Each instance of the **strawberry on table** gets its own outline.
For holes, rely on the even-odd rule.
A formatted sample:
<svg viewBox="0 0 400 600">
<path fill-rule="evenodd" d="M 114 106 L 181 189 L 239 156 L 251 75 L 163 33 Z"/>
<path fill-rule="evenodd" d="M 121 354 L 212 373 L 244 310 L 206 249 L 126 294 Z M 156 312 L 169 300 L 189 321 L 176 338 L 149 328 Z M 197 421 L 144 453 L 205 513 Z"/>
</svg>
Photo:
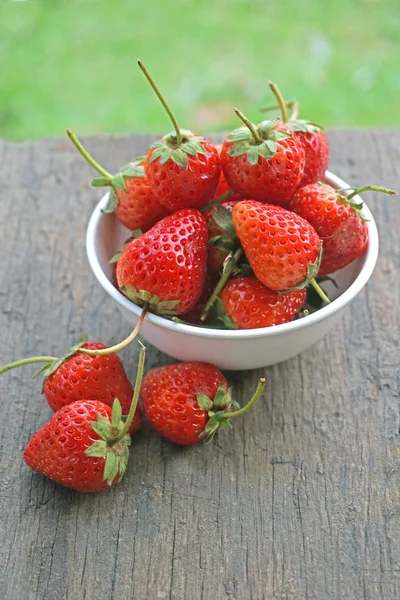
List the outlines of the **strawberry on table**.
<svg viewBox="0 0 400 600">
<path fill-rule="evenodd" d="M 236 113 L 246 125 L 228 135 L 223 144 L 221 155 L 221 164 L 226 179 L 231 188 L 244 197 L 283 206 L 287 205 L 294 192 L 298 187 L 304 173 L 305 157 L 303 146 L 287 125 L 274 121 L 264 121 L 258 125 L 253 124 L 236 109 Z"/>
<path fill-rule="evenodd" d="M 245 200 L 236 204 L 232 211 L 233 222 L 244 251 L 257 279 L 271 290 L 289 292 L 295 291 L 303 288 L 310 284 L 316 288 L 326 303 L 330 301 L 315 281 L 320 266 L 322 250 L 320 238 L 310 223 L 298 215 L 281 207 L 253 201 Z"/>
<path fill-rule="evenodd" d="M 267 289 L 256 277 L 237 277 L 228 282 L 219 296 L 224 313 L 224 318 L 230 318 L 235 329 L 247 329 L 268 327 L 292 321 L 296 315 L 306 302 L 307 294 L 305 289 L 283 294 Z"/>
<path fill-rule="evenodd" d="M 368 244 L 368 227 L 362 215 L 362 203 L 353 202 L 354 196 L 365 191 L 376 191 L 391 195 L 396 195 L 396 191 L 376 186 L 366 186 L 362 188 L 351 188 L 347 190 L 337 190 L 325 184 L 312 184 L 299 189 L 292 199 L 289 208 L 308 221 L 314 228 L 323 242 L 323 254 L 319 272 L 320 276 L 330 274 L 344 267 L 364 252 Z"/>
<path fill-rule="evenodd" d="M 146 157 L 145 170 L 150 184 L 159 201 L 171 212 L 189 207 L 200 208 L 209 203 L 213 198 L 220 178 L 221 166 L 218 152 L 214 145 L 209 142 L 205 138 L 185 129 L 180 129 L 175 117 L 149 73 L 142 63 L 138 61 L 140 67 L 169 116 L 174 127 L 174 131 L 152 145 Z"/>
<path fill-rule="evenodd" d="M 305 163 L 303 176 L 298 187 L 301 187 L 313 183 L 323 179 L 329 162 L 329 148 L 327 139 L 321 126 L 315 123 L 297 118 L 298 112 L 300 105 L 296 100 L 289 103 L 285 103 L 280 91 L 273 82 L 269 82 L 270 87 L 276 98 L 281 112 L 282 121 L 294 132 L 294 136 L 301 142 L 305 153 Z M 287 108 L 289 105 L 294 109 L 289 119 Z M 271 110 L 271 106 L 264 110 Z"/>
<path fill-rule="evenodd" d="M 153 369 L 145 376 L 141 390 L 142 407 L 146 416 L 150 423 L 159 434 L 174 443 L 182 445 L 194 445 L 206 437 L 212 438 L 219 428 L 231 429 L 230 419 L 243 414 L 253 406 L 260 396 L 264 385 L 264 379 L 261 380 L 253 397 L 245 407 L 239 409 L 237 403 L 233 401 L 226 379 L 217 368 L 206 363 L 196 362 L 187 362 Z"/>
<path fill-rule="evenodd" d="M 117 264 L 117 280 L 121 291 L 134 303 L 158 314 L 165 315 L 179 315 L 190 311 L 197 303 L 202 293 L 206 275 L 207 253 L 207 227 L 203 215 L 195 209 L 183 209 L 163 219 L 150 230 L 128 244 L 123 250 Z"/>
<path fill-rule="evenodd" d="M 24 458 L 27 465 L 35 471 L 48 477 L 65 486 L 80 492 L 95 492 L 119 482 L 126 470 L 129 456 L 130 437 L 128 433 L 137 405 L 143 372 L 145 354 L 144 347 L 140 354 L 135 394 L 131 401 L 130 409 L 126 422 L 121 421 L 122 411 L 119 401 L 115 400 L 112 409 L 102 402 L 95 400 L 78 400 L 60 409 L 29 441 L 24 452 Z"/>
<path fill-rule="evenodd" d="M 165 217 L 169 212 L 158 200 L 151 188 L 145 173 L 143 164 L 144 158 L 139 158 L 125 166 L 122 170 L 115 175 L 110 174 L 97 163 L 85 149 L 73 133 L 67 129 L 68 136 L 82 155 L 102 176 L 93 179 L 91 183 L 92 187 L 106 187 L 110 188 L 108 204 L 102 211 L 108 213 L 114 212 L 117 218 L 124 226 L 133 231 L 137 230 L 146 231 L 161 219 Z"/>
</svg>

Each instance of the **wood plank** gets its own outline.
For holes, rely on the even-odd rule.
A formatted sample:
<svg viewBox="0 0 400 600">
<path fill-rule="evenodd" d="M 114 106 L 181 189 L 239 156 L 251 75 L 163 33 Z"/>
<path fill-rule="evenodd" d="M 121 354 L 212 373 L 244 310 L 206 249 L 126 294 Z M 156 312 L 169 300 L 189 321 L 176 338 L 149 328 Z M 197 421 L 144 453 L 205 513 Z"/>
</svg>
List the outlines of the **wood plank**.
<svg viewBox="0 0 400 600">
<path fill-rule="evenodd" d="M 29 379 L 35 367 L 13 371 L 0 378 L 0 393 L 3 415 L 0 426 L 2 452 L 0 499 L 1 512 L 0 597 L 12 600 L 111 600 L 190 600 L 339 599 L 394 600 L 400 597 L 400 499 L 399 366 L 400 214 L 397 201 L 371 194 L 369 203 L 377 219 L 381 237 L 381 251 L 378 266 L 366 290 L 356 299 L 333 334 L 299 357 L 262 371 L 231 374 L 239 401 L 245 401 L 261 373 L 267 376 L 267 389 L 263 401 L 228 435 L 220 435 L 214 444 L 181 449 L 162 441 L 147 425 L 134 440 L 129 472 L 123 484 L 97 495 L 79 495 L 30 472 L 23 463 L 21 451 L 29 438 L 51 414 L 40 393 L 40 384 Z M 0 142 L 1 238 L 0 253 L 0 364 L 29 354 L 59 353 L 84 331 L 110 344 L 119 341 L 128 331 L 123 319 L 91 275 L 84 249 L 84 231 L 97 194 L 86 185 L 92 173 L 67 141 L 56 140 L 21 144 Z M 352 184 L 377 183 L 398 188 L 400 172 L 400 131 L 331 131 L 332 170 Z M 86 144 L 108 168 L 117 167 L 144 150 L 150 138 L 145 137 L 89 138 Z M 131 347 L 122 352 L 130 376 L 135 376 L 136 348 Z M 147 367 L 167 363 L 170 359 L 151 348 Z"/>
</svg>

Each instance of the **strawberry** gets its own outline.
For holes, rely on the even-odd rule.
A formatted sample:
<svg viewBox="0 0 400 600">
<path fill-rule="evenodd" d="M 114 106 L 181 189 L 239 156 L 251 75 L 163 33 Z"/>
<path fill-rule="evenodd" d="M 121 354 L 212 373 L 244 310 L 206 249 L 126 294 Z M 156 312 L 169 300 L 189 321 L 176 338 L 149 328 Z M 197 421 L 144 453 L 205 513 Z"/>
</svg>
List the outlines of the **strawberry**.
<svg viewBox="0 0 400 600">
<path fill-rule="evenodd" d="M 254 277 L 238 277 L 229 281 L 219 296 L 226 316 L 231 319 L 233 326 L 237 329 L 249 329 L 273 326 L 292 321 L 295 316 L 305 303 L 307 295 L 305 289 L 283 294 L 268 289 Z"/>
<path fill-rule="evenodd" d="M 327 139 L 323 132 L 323 128 L 315 123 L 296 118 L 300 107 L 299 103 L 295 101 L 285 103 L 280 91 L 274 83 L 269 82 L 270 87 L 278 102 L 281 111 L 282 121 L 294 132 L 294 136 L 301 142 L 305 153 L 305 164 L 303 176 L 298 187 L 301 187 L 313 183 L 323 179 L 329 162 L 329 148 Z M 293 107 L 293 112 L 290 118 L 288 117 L 287 106 Z M 266 111 L 276 107 L 267 107 Z"/>
<path fill-rule="evenodd" d="M 60 409 L 29 441 L 24 452 L 25 463 L 31 468 L 65 486 L 81 492 L 94 492 L 115 484 L 121 479 L 127 467 L 129 453 L 130 437 L 127 433 L 136 409 L 143 372 L 145 353 L 144 347 L 140 354 L 136 386 L 137 392 L 132 400 L 128 417 L 125 423 L 121 420 L 121 406 L 118 400 L 114 401 L 112 409 L 101 401 L 95 400 L 78 400 Z"/>
<path fill-rule="evenodd" d="M 147 232 L 127 245 L 123 250 L 117 264 L 117 278 L 120 289 L 131 301 L 158 314 L 173 315 L 186 313 L 196 305 L 202 292 L 206 275 L 207 247 L 207 226 L 204 218 L 196 209 L 184 209 L 163 219 Z"/>
<path fill-rule="evenodd" d="M 296 291 L 310 284 L 318 288 L 315 278 L 318 272 L 321 258 L 321 243 L 318 235 L 312 226 L 304 219 L 298 215 L 281 207 L 245 200 L 236 204 L 232 211 L 233 223 L 247 258 L 258 280 L 271 290 L 280 291 Z M 329 302 L 325 295 L 324 300 Z"/>
<path fill-rule="evenodd" d="M 195 208 L 201 208 L 210 202 L 213 198 L 219 181 L 221 170 L 219 155 L 216 147 L 204 138 L 185 129 L 180 129 L 175 117 L 165 101 L 149 73 L 142 63 L 138 61 L 140 67 L 168 114 L 174 127 L 174 132 L 168 134 L 152 145 L 146 157 L 145 166 L 145 171 L 152 190 L 160 202 L 171 212 L 190 207 Z"/>
<path fill-rule="evenodd" d="M 216 190 L 214 198 L 218 198 L 224 194 L 228 192 L 233 192 L 226 180 L 223 171 L 221 171 L 219 182 Z M 237 193 L 233 193 L 230 197 L 230 201 L 240 201 L 243 197 Z M 222 143 L 215 146 L 220 156 L 222 148 Z"/>
<path fill-rule="evenodd" d="M 142 407 L 148 420 L 160 435 L 174 443 L 182 445 L 192 445 L 198 443 L 205 437 L 213 437 L 219 427 L 230 430 L 231 426 L 229 419 L 245 412 L 256 402 L 260 395 L 265 381 L 261 381 L 253 398 L 243 409 L 231 412 L 233 407 L 238 407 L 237 403 L 232 400 L 226 379 L 216 367 L 205 363 L 197 362 L 188 362 L 153 369 L 145 376 L 141 390 Z"/>
<path fill-rule="evenodd" d="M 231 188 L 244 197 L 274 204 L 287 205 L 290 199 L 300 183 L 304 172 L 305 158 L 303 146 L 286 124 L 273 121 L 264 121 L 257 126 L 253 124 L 236 109 L 236 114 L 242 119 L 246 126 L 240 128 L 228 135 L 223 144 L 221 155 L 222 168 L 226 179 Z"/>
<path fill-rule="evenodd" d="M 229 199 L 223 202 L 218 206 L 204 213 L 208 229 L 208 271 L 213 277 L 218 275 L 228 254 L 238 245 L 236 233 L 234 229 L 231 217 L 232 208 L 238 201 Z"/>
<path fill-rule="evenodd" d="M 395 191 L 375 186 L 367 186 L 359 189 L 351 188 L 353 191 L 349 194 L 343 190 L 336 190 L 325 184 L 312 184 L 299 189 L 291 200 L 290 208 L 311 224 L 323 242 L 323 254 L 319 274 L 323 276 L 334 272 L 344 267 L 364 252 L 368 244 L 368 227 L 362 215 L 362 208 L 363 204 L 352 201 L 355 195 L 361 192 L 370 190 L 383 192 L 395 196 Z"/>
<path fill-rule="evenodd" d="M 108 203 L 102 212 L 107 213 L 114 212 L 120 223 L 132 231 L 137 230 L 146 231 L 161 219 L 165 217 L 169 212 L 158 200 L 152 190 L 145 174 L 142 157 L 131 162 L 115 175 L 111 175 L 94 160 L 71 131 L 67 130 L 68 136 L 83 156 L 102 176 L 94 178 L 90 184 L 94 187 L 110 187 Z"/>
</svg>

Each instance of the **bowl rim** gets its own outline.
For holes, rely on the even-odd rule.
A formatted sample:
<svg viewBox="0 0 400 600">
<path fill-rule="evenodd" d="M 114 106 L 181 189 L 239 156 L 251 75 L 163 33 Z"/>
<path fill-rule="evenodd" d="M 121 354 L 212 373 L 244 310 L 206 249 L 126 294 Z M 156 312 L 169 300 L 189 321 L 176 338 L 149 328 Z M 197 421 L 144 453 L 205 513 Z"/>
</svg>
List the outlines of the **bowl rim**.
<svg viewBox="0 0 400 600">
<path fill-rule="evenodd" d="M 279 325 L 254 329 L 234 330 L 221 330 L 177 323 L 151 313 L 147 313 L 145 321 L 177 333 L 217 339 L 247 339 L 263 337 L 270 337 L 302 329 L 315 324 L 333 315 L 349 303 L 363 288 L 372 274 L 377 260 L 379 248 L 379 241 L 377 227 L 373 216 L 364 201 L 357 195 L 352 200 L 356 202 L 363 202 L 363 214 L 367 220 L 369 235 L 369 243 L 364 255 L 364 263 L 359 273 L 347 290 L 337 298 L 317 311 L 301 319 Z M 100 221 L 111 216 L 101 212 L 108 199 L 108 192 L 98 203 L 91 216 L 88 224 L 86 236 L 86 251 L 90 266 L 95 276 L 105 291 L 123 308 L 131 312 L 139 319 L 142 308 L 134 304 L 115 288 L 102 269 L 95 248 L 97 232 Z M 330 171 L 326 171 L 325 180 L 335 188 L 347 188 L 351 186 Z"/>
</svg>

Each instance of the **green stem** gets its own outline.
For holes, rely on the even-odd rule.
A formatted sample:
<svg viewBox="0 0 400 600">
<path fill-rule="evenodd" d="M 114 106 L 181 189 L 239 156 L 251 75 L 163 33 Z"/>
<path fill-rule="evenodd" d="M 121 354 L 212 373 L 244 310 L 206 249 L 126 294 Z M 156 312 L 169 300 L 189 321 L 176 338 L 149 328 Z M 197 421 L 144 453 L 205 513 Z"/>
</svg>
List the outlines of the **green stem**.
<svg viewBox="0 0 400 600">
<path fill-rule="evenodd" d="M 97 350 L 93 350 L 84 348 L 79 348 L 77 352 L 88 355 L 94 356 L 100 355 L 101 356 L 110 354 L 118 352 L 127 346 L 136 338 L 139 333 L 144 320 L 146 315 L 148 311 L 149 304 L 147 302 L 143 307 L 141 314 L 137 323 L 134 329 L 126 339 L 116 345 L 106 348 Z"/>
<path fill-rule="evenodd" d="M 315 279 L 312 279 L 310 282 L 312 286 L 321 298 L 326 304 L 330 304 L 331 301 L 330 300 L 316 281 Z"/>
<path fill-rule="evenodd" d="M 249 402 L 244 406 L 236 411 L 230 412 L 226 412 L 224 416 L 225 418 L 229 419 L 240 416 L 244 414 L 254 406 L 260 397 L 264 388 L 265 384 L 265 378 L 260 378 L 257 388 L 253 396 Z"/>
<path fill-rule="evenodd" d="M 22 359 L 8 364 L 0 368 L 0 375 L 14 368 L 24 365 L 28 364 L 41 362 L 45 362 L 49 363 L 58 360 L 57 357 L 47 356 L 40 356 L 36 357 L 33 357 Z"/>
<path fill-rule="evenodd" d="M 214 304 L 218 296 L 225 286 L 232 272 L 237 265 L 238 260 L 239 260 L 243 253 L 242 248 L 239 248 L 233 255 L 232 251 L 225 260 L 223 271 L 221 277 L 213 291 L 212 294 L 207 302 L 202 314 L 199 320 L 204 321 Z"/>
<path fill-rule="evenodd" d="M 123 427 L 119 434 L 108 442 L 111 447 L 121 440 L 128 432 L 134 417 L 137 406 L 140 393 L 141 385 L 143 377 L 146 349 L 144 345 L 139 342 L 143 348 L 140 351 L 138 362 L 138 366 L 135 384 L 134 393 L 127 418 Z"/>
<path fill-rule="evenodd" d="M 112 175 L 99 165 L 93 158 L 86 150 L 75 135 L 70 129 L 67 129 L 67 134 L 77 149 L 90 165 L 102 175 L 107 178 L 112 179 Z"/>
<path fill-rule="evenodd" d="M 209 210 L 220 204 L 235 193 L 233 190 L 228 190 L 218 197 L 211 202 L 199 209 L 202 214 L 203 214 Z"/>
<path fill-rule="evenodd" d="M 257 130 L 256 126 L 247 119 L 243 113 L 236 108 L 233 109 L 235 113 L 244 124 L 245 124 L 252 134 L 255 142 L 257 144 L 261 144 L 262 140 Z"/>
<path fill-rule="evenodd" d="M 281 113 L 283 123 L 286 123 L 288 120 L 288 116 L 287 107 L 280 91 L 276 85 L 276 84 L 271 81 L 268 81 L 271 90 L 275 96 L 278 102 Z"/>
<path fill-rule="evenodd" d="M 170 118 L 175 130 L 177 139 L 177 145 L 180 146 L 182 142 L 182 137 L 180 129 L 176 119 L 172 111 L 165 100 L 150 74 L 146 68 L 140 60 L 137 60 L 138 64 L 151 86 Z"/>
<path fill-rule="evenodd" d="M 382 193 L 394 196 L 398 194 L 397 191 L 379 186 L 371 185 L 367 186 L 366 186 L 358 188 L 350 188 L 348 189 L 353 189 L 353 192 L 347 196 L 347 200 L 349 200 L 355 196 L 356 195 L 362 193 L 366 191 L 373 191 Z"/>
<path fill-rule="evenodd" d="M 298 101 L 294 100 L 286 104 L 287 107 L 291 109 L 291 111 L 292 111 L 290 116 L 289 121 L 296 121 L 298 118 L 299 113 L 300 109 L 300 104 Z"/>
<path fill-rule="evenodd" d="M 274 105 L 268 105 L 260 108 L 261 112 L 269 112 L 273 111 L 280 110 L 280 106 L 276 104 L 272 104 Z M 289 109 L 294 110 L 294 105 L 297 104 L 300 106 L 298 102 L 297 101 L 293 99 L 294 100 L 286 101 L 285 104 L 288 110 Z"/>
</svg>

